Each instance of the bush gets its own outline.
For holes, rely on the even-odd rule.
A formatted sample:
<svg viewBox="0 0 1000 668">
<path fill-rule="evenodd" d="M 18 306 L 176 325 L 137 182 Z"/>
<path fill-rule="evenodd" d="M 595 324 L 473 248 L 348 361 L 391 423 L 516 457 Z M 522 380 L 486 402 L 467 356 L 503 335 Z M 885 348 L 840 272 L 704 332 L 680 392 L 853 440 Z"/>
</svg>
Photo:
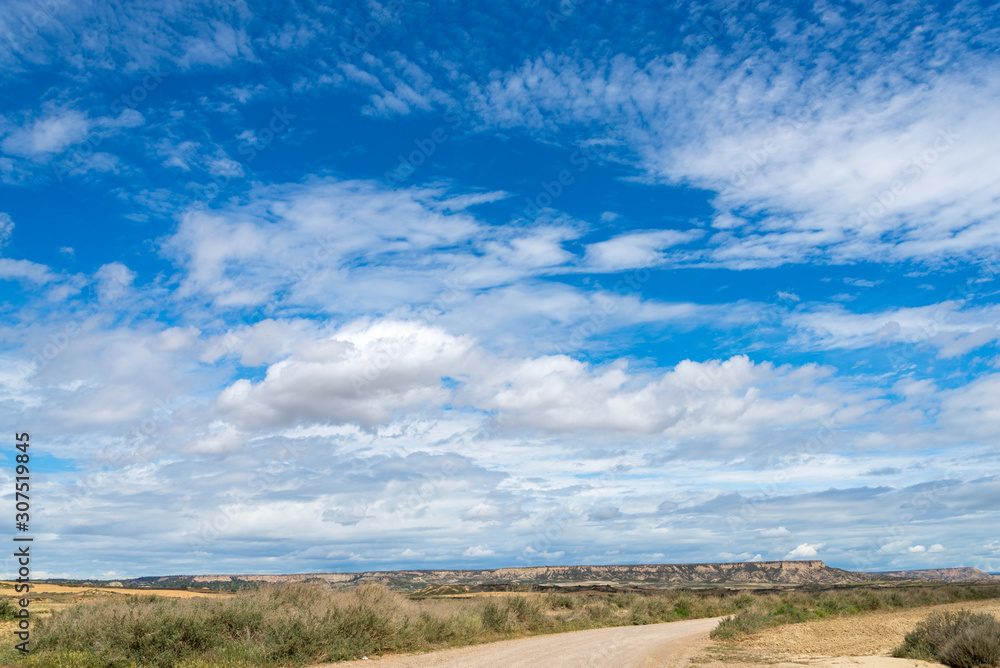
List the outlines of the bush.
<svg viewBox="0 0 1000 668">
<path fill-rule="evenodd" d="M 772 621 L 771 615 L 765 610 L 757 606 L 751 606 L 730 617 L 721 620 L 717 627 L 710 632 L 711 637 L 717 639 L 730 639 L 737 636 L 755 633 L 770 625 Z"/>
<path fill-rule="evenodd" d="M 673 612 L 681 619 L 687 619 L 691 614 L 693 610 L 693 605 L 688 599 L 682 598 L 675 603 L 673 607 Z"/>
<path fill-rule="evenodd" d="M 963 609 L 957 613 L 934 613 L 907 635 L 903 644 L 893 652 L 893 657 L 936 661 L 955 668 L 976 668 L 1000 665 L 1000 622 L 990 614 L 975 614 Z"/>
<path fill-rule="evenodd" d="M 0 619 L 2 621 L 15 619 L 15 615 L 18 611 L 18 607 L 14 606 L 7 599 L 0 599 Z"/>
<path fill-rule="evenodd" d="M 506 633 L 509 627 L 508 612 L 506 608 L 499 605 L 493 600 L 487 600 L 483 605 L 481 611 L 482 624 L 485 629 L 498 633 Z"/>
</svg>

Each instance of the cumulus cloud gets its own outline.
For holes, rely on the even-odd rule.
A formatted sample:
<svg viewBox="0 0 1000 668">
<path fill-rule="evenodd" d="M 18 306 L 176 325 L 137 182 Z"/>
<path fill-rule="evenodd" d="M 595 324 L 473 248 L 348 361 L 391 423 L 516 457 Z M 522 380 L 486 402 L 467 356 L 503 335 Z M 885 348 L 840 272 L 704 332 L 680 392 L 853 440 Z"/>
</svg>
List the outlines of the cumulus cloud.
<svg viewBox="0 0 1000 668">
<path fill-rule="evenodd" d="M 624 361 L 601 367 L 593 367 L 567 356 L 558 355 L 535 358 L 487 370 L 466 389 L 470 402 L 481 408 L 502 411 L 515 423 L 554 431 L 611 430 L 642 434 L 662 433 L 677 436 L 715 435 L 731 438 L 735 444 L 759 425 L 780 423 L 791 424 L 816 420 L 831 413 L 835 407 L 822 398 L 787 393 L 780 387 L 793 376 L 821 378 L 828 372 L 818 368 L 776 368 L 769 364 L 755 365 L 744 355 L 721 361 L 714 360 L 701 363 L 685 360 L 661 375 L 630 374 Z M 771 386 L 773 393 L 763 388 Z"/>
<path fill-rule="evenodd" d="M 476 546 L 471 546 L 464 551 L 464 556 L 473 558 L 480 557 L 494 556 L 495 554 L 494 550 L 485 545 L 474 545 Z"/>
<path fill-rule="evenodd" d="M 449 399 L 450 393 L 442 384 L 442 379 L 464 367 L 473 342 L 466 338 L 452 336 L 440 329 L 399 321 L 380 321 L 373 323 L 356 323 L 340 330 L 328 339 L 300 343 L 289 358 L 269 366 L 264 379 L 256 383 L 241 379 L 220 393 L 217 402 L 220 411 L 243 424 L 259 427 L 292 424 L 303 421 L 330 423 L 355 422 L 367 427 L 389 422 L 399 410 L 418 410 L 423 407 L 439 406 Z"/>
<path fill-rule="evenodd" d="M 798 546 L 783 557 L 785 559 L 808 559 L 817 557 L 819 553 L 818 551 L 824 547 L 826 543 L 821 543 L 813 544 L 805 543 Z"/>
<path fill-rule="evenodd" d="M 106 303 L 119 300 L 128 294 L 137 275 L 136 273 L 120 262 L 113 262 L 101 266 L 94 275 L 96 292 L 99 301 Z"/>
</svg>

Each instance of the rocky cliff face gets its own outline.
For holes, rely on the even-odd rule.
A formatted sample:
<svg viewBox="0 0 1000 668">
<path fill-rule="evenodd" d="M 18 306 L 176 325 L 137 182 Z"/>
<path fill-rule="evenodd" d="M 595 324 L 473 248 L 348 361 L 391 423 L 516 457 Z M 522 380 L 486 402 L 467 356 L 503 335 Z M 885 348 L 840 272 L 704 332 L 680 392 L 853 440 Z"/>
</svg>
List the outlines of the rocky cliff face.
<svg viewBox="0 0 1000 668">
<path fill-rule="evenodd" d="M 696 564 L 659 564 L 591 566 L 550 566 L 473 570 L 377 571 L 358 573 L 325 573 L 282 575 L 203 575 L 191 577 L 192 583 L 247 582 L 291 582 L 321 579 L 332 584 L 349 586 L 376 582 L 399 588 L 412 590 L 428 586 L 449 585 L 541 584 L 560 585 L 605 584 L 628 586 L 755 585 L 848 584 L 886 578 L 884 574 L 857 573 L 829 567 L 819 560 Z"/>
<path fill-rule="evenodd" d="M 995 581 L 1000 580 L 1000 576 L 992 575 L 976 568 L 966 567 L 959 568 L 929 569 L 904 571 L 895 571 L 883 573 L 885 575 L 896 577 L 939 580 L 952 582 L 967 581 Z"/>
</svg>

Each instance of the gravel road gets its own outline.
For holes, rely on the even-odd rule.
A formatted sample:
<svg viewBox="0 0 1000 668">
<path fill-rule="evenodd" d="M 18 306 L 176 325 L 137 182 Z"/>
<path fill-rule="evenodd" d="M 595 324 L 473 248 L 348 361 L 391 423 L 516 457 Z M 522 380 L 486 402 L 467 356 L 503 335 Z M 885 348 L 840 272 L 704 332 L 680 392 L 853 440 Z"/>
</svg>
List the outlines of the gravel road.
<svg viewBox="0 0 1000 668">
<path fill-rule="evenodd" d="M 688 657 L 694 655 L 707 641 L 709 631 L 716 626 L 720 618 L 709 618 L 640 626 L 617 627 L 531 637 L 422 654 L 326 664 L 314 668 L 344 668 L 348 667 L 395 668 L 451 667 L 476 668 L 646 668 L 686 665 Z"/>
</svg>

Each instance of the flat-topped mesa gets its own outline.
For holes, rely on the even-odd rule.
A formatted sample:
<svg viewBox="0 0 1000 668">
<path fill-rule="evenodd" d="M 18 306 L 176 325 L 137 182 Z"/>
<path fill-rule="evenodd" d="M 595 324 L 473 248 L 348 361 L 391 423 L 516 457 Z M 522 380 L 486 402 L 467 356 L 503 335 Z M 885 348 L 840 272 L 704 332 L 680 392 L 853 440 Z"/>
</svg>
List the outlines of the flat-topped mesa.
<svg viewBox="0 0 1000 668">
<path fill-rule="evenodd" d="M 776 561 L 703 563 L 697 564 L 648 564 L 532 566 L 491 569 L 452 569 L 377 571 L 350 573 L 306 573 L 282 575 L 265 575 L 261 574 L 233 575 L 229 574 L 140 578 L 131 582 L 136 586 L 184 586 L 184 580 L 191 585 L 224 585 L 245 583 L 289 583 L 322 580 L 336 587 L 351 587 L 367 583 L 381 583 L 397 589 L 416 590 L 431 586 L 524 585 L 587 586 L 601 585 L 620 586 L 666 587 L 710 585 L 735 586 L 798 585 L 832 585 L 861 583 L 895 578 L 885 573 L 858 573 L 830 567 L 820 560 L 787 561 Z"/>
<path fill-rule="evenodd" d="M 939 580 L 951 582 L 973 581 L 995 581 L 1000 580 L 1000 576 L 990 574 L 973 567 L 956 567 L 952 568 L 927 569 L 904 571 L 893 571 L 880 573 L 887 576 Z"/>
</svg>

